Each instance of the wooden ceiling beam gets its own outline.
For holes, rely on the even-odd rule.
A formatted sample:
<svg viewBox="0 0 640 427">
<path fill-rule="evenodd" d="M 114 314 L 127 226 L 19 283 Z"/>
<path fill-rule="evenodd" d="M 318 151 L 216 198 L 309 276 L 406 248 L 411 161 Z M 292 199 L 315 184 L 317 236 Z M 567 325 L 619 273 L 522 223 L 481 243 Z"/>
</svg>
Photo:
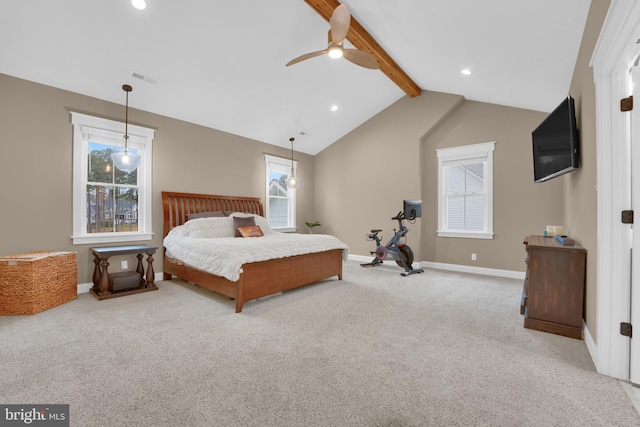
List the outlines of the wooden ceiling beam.
<svg viewBox="0 0 640 427">
<path fill-rule="evenodd" d="M 415 97 L 420 95 L 421 89 L 400 67 L 362 26 L 352 15 L 348 33 L 346 38 L 352 43 L 355 48 L 365 51 L 373 55 L 376 59 L 382 72 L 386 75 L 410 97 Z M 306 3 L 328 22 L 335 8 L 341 4 L 338 0 L 305 0 Z"/>
</svg>

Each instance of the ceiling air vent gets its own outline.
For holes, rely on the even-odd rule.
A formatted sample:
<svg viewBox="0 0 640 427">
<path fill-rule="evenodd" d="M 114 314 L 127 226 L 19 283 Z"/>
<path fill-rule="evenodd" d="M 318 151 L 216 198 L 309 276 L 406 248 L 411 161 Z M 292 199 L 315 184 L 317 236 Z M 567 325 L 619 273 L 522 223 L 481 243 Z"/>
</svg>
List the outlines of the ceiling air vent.
<svg viewBox="0 0 640 427">
<path fill-rule="evenodd" d="M 151 77 L 135 71 L 131 71 L 131 77 L 147 82 L 152 84 L 156 84 L 158 83 L 158 79 Z"/>
</svg>

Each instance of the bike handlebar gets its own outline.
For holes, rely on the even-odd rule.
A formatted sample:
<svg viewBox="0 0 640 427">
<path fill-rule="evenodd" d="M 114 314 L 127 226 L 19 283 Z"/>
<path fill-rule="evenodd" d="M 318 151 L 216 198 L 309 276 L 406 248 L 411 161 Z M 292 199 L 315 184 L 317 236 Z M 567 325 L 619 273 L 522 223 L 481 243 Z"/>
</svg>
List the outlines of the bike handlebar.
<svg viewBox="0 0 640 427">
<path fill-rule="evenodd" d="M 407 217 L 405 216 L 403 211 L 400 211 L 396 216 L 391 218 L 393 220 L 414 220 L 416 216 L 412 215 L 411 217 Z"/>
</svg>

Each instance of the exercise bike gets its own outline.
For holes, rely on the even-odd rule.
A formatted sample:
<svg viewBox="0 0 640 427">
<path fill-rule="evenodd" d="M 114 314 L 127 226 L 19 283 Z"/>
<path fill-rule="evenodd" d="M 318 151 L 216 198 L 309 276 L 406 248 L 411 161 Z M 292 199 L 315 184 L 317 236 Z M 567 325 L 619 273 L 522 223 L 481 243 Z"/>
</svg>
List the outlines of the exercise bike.
<svg viewBox="0 0 640 427">
<path fill-rule="evenodd" d="M 397 220 L 399 227 L 386 245 L 381 245 L 381 236 L 378 234 L 383 230 L 377 229 L 372 229 L 370 234 L 367 236 L 369 240 L 375 240 L 376 244 L 376 249 L 370 253 L 376 257 L 369 263 L 364 263 L 360 266 L 367 267 L 373 267 L 382 264 L 383 260 L 391 258 L 394 259 L 398 266 L 402 267 L 405 271 L 400 275 L 405 276 L 417 273 L 421 273 L 425 270 L 421 268 L 415 270 L 412 266 L 414 258 L 413 252 L 409 246 L 400 240 L 405 237 L 409 230 L 404 224 L 404 220 L 413 220 L 418 216 L 415 209 L 412 209 L 410 218 L 405 216 L 406 209 L 397 214 L 392 220 Z"/>
</svg>

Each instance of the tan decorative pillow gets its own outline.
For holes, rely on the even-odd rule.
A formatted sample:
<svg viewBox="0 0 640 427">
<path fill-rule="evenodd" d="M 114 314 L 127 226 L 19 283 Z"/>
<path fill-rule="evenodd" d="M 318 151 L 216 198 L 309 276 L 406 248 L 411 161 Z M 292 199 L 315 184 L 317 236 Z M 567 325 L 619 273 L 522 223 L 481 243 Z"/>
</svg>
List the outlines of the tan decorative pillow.
<svg viewBox="0 0 640 427">
<path fill-rule="evenodd" d="M 263 232 L 259 226 L 248 226 L 244 227 L 239 227 L 238 230 L 242 237 L 260 237 L 264 236 Z"/>
</svg>

